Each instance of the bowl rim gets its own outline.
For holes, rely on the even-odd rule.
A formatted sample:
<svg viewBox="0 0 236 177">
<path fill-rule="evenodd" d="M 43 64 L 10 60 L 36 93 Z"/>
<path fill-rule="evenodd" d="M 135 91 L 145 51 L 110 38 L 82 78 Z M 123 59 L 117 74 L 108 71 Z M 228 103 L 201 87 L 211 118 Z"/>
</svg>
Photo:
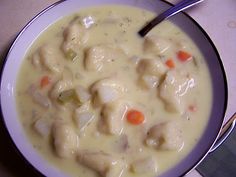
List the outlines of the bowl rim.
<svg viewBox="0 0 236 177">
<path fill-rule="evenodd" d="M 225 98 L 222 116 L 220 125 L 218 125 L 218 134 L 216 134 L 215 139 L 211 144 L 211 146 L 205 151 L 203 155 L 199 157 L 196 163 L 191 166 L 191 168 L 186 168 L 182 173 L 180 176 L 183 176 L 187 174 L 199 164 L 202 162 L 207 155 L 210 150 L 214 145 L 217 140 L 218 137 L 223 126 L 223 123 L 225 115 L 227 109 L 228 99 L 228 88 L 227 79 L 223 63 L 219 53 L 215 45 L 210 37 L 200 24 L 189 15 L 185 12 L 179 12 L 182 14 L 187 18 L 193 22 L 203 34 L 203 36 L 207 38 L 207 40 L 214 51 L 217 57 L 216 57 L 219 63 L 220 68 L 222 76 L 223 76 L 224 88 L 224 98 Z M 21 37 L 22 34 L 26 31 L 28 27 L 42 15 L 51 9 L 60 4 L 69 0 L 60 0 L 48 6 L 42 10 L 28 21 L 26 24 L 20 31 L 16 36 L 12 43 L 11 43 L 6 55 L 3 59 L 1 68 L 0 73 L 0 93 L 2 93 L 2 79 L 6 63 L 9 57 L 9 55 L 14 48 L 17 42 Z M 9 136 L 11 144 L 14 149 L 21 158 L 29 167 L 40 175 L 45 176 L 45 175 L 30 162 L 19 149 L 7 127 L 4 116 L 3 115 L 2 105 L 1 104 L 0 109 L 3 124 L 8 136 Z M 160 0 L 160 1 L 169 5 L 169 6 L 173 6 L 175 5 L 171 3 L 166 0 Z"/>
</svg>

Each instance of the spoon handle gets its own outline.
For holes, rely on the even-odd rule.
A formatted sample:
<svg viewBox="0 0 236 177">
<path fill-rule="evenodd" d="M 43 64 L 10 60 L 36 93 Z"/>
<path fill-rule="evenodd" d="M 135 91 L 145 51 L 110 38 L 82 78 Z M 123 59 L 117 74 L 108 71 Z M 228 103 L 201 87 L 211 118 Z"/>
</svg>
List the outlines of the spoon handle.
<svg viewBox="0 0 236 177">
<path fill-rule="evenodd" d="M 234 114 L 225 124 L 221 130 L 219 135 L 216 141 L 209 151 L 210 153 L 214 151 L 224 142 L 234 129 L 234 128 L 236 124 L 236 113 L 234 113 Z"/>
<path fill-rule="evenodd" d="M 143 37 L 154 27 L 159 23 L 168 18 L 180 12 L 201 2 L 205 0 L 182 0 L 174 6 L 173 6 L 156 17 L 146 25 L 138 32 L 141 37 Z"/>
</svg>

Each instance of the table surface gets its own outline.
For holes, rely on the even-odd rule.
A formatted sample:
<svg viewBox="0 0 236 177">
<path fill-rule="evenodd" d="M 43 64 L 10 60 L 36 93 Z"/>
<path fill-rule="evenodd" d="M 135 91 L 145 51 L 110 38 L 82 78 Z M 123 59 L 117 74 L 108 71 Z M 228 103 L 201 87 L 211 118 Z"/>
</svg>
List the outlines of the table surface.
<svg viewBox="0 0 236 177">
<path fill-rule="evenodd" d="M 211 38 L 216 46 L 221 57 L 225 68 L 228 82 L 228 106 L 225 117 L 225 122 L 232 116 L 235 111 L 236 105 L 236 91 L 236 81 L 235 77 L 236 69 L 236 52 L 235 48 L 236 44 L 236 13 L 235 9 L 236 5 L 236 0 L 229 0 L 225 1 L 219 0 L 209 1 L 211 0 L 205 0 L 204 2 L 186 12 L 195 19 L 205 30 Z M 24 26 L 28 21 L 43 9 L 57 0 L 42 0 L 38 1 L 32 0 L 0 0 L 0 25 L 1 23 L 0 32 L 0 63 L 4 60 L 6 53 L 17 34 Z M 0 176 L 3 177 L 32 176 L 37 176 L 37 173 L 30 168 L 22 159 L 15 149 L 13 148 L 12 143 L 6 132 L 1 118 L 0 123 L 0 140 L 1 144 L 0 149 Z M 190 174 L 186 175 L 189 177 L 196 177 L 200 176 L 194 169 Z M 175 3 L 179 0 L 169 0 L 169 2 Z"/>
</svg>

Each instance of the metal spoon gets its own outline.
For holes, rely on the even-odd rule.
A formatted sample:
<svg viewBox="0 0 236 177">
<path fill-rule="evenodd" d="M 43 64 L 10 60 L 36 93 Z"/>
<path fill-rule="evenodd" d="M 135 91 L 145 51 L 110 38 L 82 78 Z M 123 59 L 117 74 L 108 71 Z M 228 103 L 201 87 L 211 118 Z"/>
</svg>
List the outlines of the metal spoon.
<svg viewBox="0 0 236 177">
<path fill-rule="evenodd" d="M 180 12 L 201 2 L 205 0 L 182 0 L 174 6 L 165 11 L 156 17 L 152 20 L 146 25 L 138 32 L 141 37 L 144 37 L 151 29 L 164 20 Z"/>
</svg>

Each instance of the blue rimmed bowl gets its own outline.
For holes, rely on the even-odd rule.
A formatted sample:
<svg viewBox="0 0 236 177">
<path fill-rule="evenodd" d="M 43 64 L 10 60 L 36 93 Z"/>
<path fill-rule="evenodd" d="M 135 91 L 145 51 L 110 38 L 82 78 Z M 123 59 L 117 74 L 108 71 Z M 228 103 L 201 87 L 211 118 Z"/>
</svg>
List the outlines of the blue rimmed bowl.
<svg viewBox="0 0 236 177">
<path fill-rule="evenodd" d="M 46 176 L 52 176 L 63 177 L 67 175 L 65 174 L 42 158 L 32 146 L 25 134 L 18 117 L 16 106 L 15 93 L 16 80 L 22 62 L 26 53 L 30 46 L 34 41 L 46 28 L 59 19 L 72 13 L 77 12 L 82 8 L 107 4 L 113 4 L 128 5 L 143 8 L 159 14 L 172 5 L 164 1 L 144 0 L 85 0 L 87 1 L 69 0 L 65 1 L 63 0 L 52 5 L 41 12 L 26 25 L 19 34 L 12 45 L 7 55 L 1 77 L 1 109 L 5 125 L 16 147 L 30 164 L 42 174 Z M 214 44 L 204 30 L 190 17 L 184 13 L 181 13 L 171 18 L 171 21 L 181 28 L 186 33 L 191 37 L 202 53 L 205 59 L 209 69 L 213 88 L 213 103 L 208 124 L 202 136 L 197 144 L 189 154 L 175 166 L 161 175 L 162 177 L 181 176 L 187 173 L 199 164 L 212 148 L 217 139 L 222 126 L 227 104 L 227 85 L 226 78 L 222 62 Z"/>
</svg>

